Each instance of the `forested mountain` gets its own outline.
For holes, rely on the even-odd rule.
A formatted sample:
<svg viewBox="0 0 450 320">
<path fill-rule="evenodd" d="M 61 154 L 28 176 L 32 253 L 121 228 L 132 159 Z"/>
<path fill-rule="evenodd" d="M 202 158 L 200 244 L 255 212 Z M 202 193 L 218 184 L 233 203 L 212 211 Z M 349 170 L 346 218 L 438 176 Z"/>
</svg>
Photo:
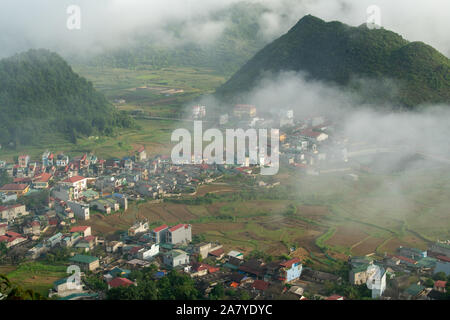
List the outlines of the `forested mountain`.
<svg viewBox="0 0 450 320">
<path fill-rule="evenodd" d="M 326 81 L 354 89 L 358 89 L 353 80 L 357 78 L 382 79 L 393 79 L 398 87 L 398 91 L 394 97 L 390 96 L 391 102 L 401 107 L 411 108 L 424 103 L 450 103 L 450 64 L 449 59 L 430 46 L 420 42 L 409 42 L 396 33 L 383 29 L 369 29 L 365 24 L 358 27 L 352 27 L 336 21 L 326 22 L 320 19 L 309 15 L 301 19 L 289 32 L 265 47 L 241 68 L 230 80 L 217 90 L 218 96 L 229 98 L 254 87 L 265 71 L 275 74 L 281 71 L 302 71 L 307 73 L 310 78 Z"/>
<path fill-rule="evenodd" d="M 150 36 L 141 36 L 130 46 L 122 46 L 118 49 L 108 51 L 93 57 L 68 57 L 73 63 L 94 66 L 135 69 L 144 68 L 150 68 L 155 69 L 172 66 L 205 67 L 213 69 L 222 74 L 231 76 L 236 71 L 267 43 L 260 33 L 258 20 L 263 12 L 268 10 L 258 3 L 241 2 L 219 12 L 211 19 L 219 21 L 227 21 L 223 34 L 216 40 L 203 45 L 190 43 L 175 45 L 163 45 L 161 40 L 154 39 Z M 172 32 L 174 39 L 180 43 L 184 40 L 181 35 L 181 30 L 186 27 L 183 23 L 169 25 L 168 27 Z"/>
<path fill-rule="evenodd" d="M 26 145 L 37 143 L 43 133 L 63 134 L 74 142 L 78 136 L 87 136 L 92 134 L 111 135 L 116 127 L 128 127 L 133 124 L 132 120 L 125 115 L 116 111 L 113 106 L 109 104 L 105 97 L 94 89 L 92 84 L 72 71 L 71 67 L 57 54 L 46 50 L 32 50 L 0 60 L 0 144 L 11 147 L 21 144 Z"/>
</svg>

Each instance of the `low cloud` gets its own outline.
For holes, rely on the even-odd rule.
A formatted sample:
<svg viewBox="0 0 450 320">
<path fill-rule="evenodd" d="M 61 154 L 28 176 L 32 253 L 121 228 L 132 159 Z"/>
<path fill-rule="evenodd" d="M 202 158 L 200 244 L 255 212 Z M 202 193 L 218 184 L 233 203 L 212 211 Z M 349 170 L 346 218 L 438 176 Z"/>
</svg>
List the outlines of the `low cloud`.
<svg viewBox="0 0 450 320">
<path fill-rule="evenodd" d="M 187 43 L 205 44 L 214 42 L 231 23 L 221 12 L 231 6 L 241 2 L 257 3 L 266 9 L 256 22 L 259 26 L 259 32 L 268 42 L 286 33 L 305 14 L 312 14 L 326 20 L 337 20 L 353 25 L 359 25 L 367 21 L 366 8 L 371 5 L 378 5 L 381 10 L 381 20 L 383 27 L 399 33 L 409 40 L 426 42 L 434 46 L 446 55 L 450 54 L 449 22 L 450 2 L 446 0 L 419 1 L 403 0 L 391 1 L 385 0 L 270 0 L 151 0 L 38 0 L 2 0 L 0 15 L 0 58 L 31 48 L 45 48 L 71 54 L 96 53 L 115 48 L 125 48 L 136 43 L 140 36 L 150 37 L 154 44 L 174 46 Z M 68 17 L 67 8 L 71 5 L 78 5 L 82 11 L 82 29 L 75 31 L 66 30 L 66 22 Z M 180 31 L 174 32 L 174 26 L 181 26 Z"/>
</svg>

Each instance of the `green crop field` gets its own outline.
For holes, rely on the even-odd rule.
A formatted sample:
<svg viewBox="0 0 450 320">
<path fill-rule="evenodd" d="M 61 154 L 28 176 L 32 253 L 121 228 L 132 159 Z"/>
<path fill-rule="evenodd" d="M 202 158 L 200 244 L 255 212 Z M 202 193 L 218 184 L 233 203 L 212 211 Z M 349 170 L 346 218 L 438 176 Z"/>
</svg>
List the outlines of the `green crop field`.
<svg viewBox="0 0 450 320">
<path fill-rule="evenodd" d="M 7 273 L 7 277 L 13 282 L 21 286 L 25 289 L 31 289 L 41 294 L 46 297 L 48 296 L 49 290 L 53 286 L 53 282 L 67 276 L 66 271 L 67 267 L 62 265 L 54 265 L 38 262 L 27 262 L 19 265 L 14 270 Z"/>
<path fill-rule="evenodd" d="M 212 70 L 204 68 L 197 68 L 177 67 L 163 68 L 156 70 L 138 70 L 103 68 L 94 68 L 90 67 L 76 66 L 75 71 L 90 80 L 98 90 L 104 94 L 112 102 L 116 99 L 123 99 L 127 102 L 123 104 L 117 105 L 119 109 L 130 111 L 131 110 L 140 110 L 151 113 L 154 116 L 173 116 L 179 114 L 185 104 L 188 103 L 198 96 L 214 92 L 226 79 Z"/>
</svg>

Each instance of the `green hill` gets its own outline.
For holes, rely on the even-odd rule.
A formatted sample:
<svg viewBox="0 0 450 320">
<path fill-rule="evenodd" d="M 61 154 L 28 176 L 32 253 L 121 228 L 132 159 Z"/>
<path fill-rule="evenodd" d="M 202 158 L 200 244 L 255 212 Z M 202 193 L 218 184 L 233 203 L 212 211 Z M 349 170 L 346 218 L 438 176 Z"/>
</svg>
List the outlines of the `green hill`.
<svg viewBox="0 0 450 320">
<path fill-rule="evenodd" d="M 86 136 L 94 134 L 111 135 L 116 127 L 128 127 L 132 125 L 132 121 L 125 115 L 116 111 L 113 106 L 109 104 L 102 94 L 98 93 L 90 82 L 73 72 L 71 67 L 60 57 L 56 54 L 46 50 L 31 50 L 0 61 L 0 144 L 12 147 L 19 145 L 29 145 L 38 143 L 42 133 L 63 134 L 74 143 L 78 136 Z"/>
<path fill-rule="evenodd" d="M 326 22 L 318 18 L 308 15 L 301 19 L 290 31 L 261 50 L 236 73 L 232 76 L 230 80 L 217 90 L 218 96 L 229 98 L 249 90 L 256 85 L 263 72 L 277 73 L 281 71 L 305 71 L 310 78 L 334 83 L 358 90 L 358 83 L 352 80 L 356 78 L 383 79 L 393 79 L 398 86 L 398 93 L 393 97 L 389 97 L 390 101 L 406 108 L 411 108 L 423 103 L 450 103 L 450 64 L 449 59 L 431 47 L 421 42 L 409 42 L 396 33 L 383 29 L 369 29 L 365 24 L 359 27 L 352 27 L 336 21 Z"/>
</svg>

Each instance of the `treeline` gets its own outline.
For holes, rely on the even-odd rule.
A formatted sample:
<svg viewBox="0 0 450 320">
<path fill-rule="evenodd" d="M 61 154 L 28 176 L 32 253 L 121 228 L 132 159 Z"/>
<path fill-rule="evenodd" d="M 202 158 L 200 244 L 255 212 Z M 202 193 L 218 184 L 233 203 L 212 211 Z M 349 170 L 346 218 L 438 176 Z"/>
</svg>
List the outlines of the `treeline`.
<svg viewBox="0 0 450 320">
<path fill-rule="evenodd" d="M 78 137 L 96 134 L 101 135 L 112 135 L 116 128 L 133 127 L 133 120 L 124 113 L 116 111 L 104 96 L 95 90 L 91 82 L 73 72 L 72 68 L 57 54 L 46 50 L 39 50 L 31 50 L 0 61 L 0 144 L 6 147 L 14 147 L 18 145 L 28 145 L 37 143 L 44 133 L 59 133 L 75 142 Z"/>
<path fill-rule="evenodd" d="M 121 287 L 113 288 L 107 291 L 106 296 L 106 300 L 196 300 L 201 298 L 200 292 L 195 286 L 194 280 L 187 275 L 179 273 L 173 270 L 169 272 L 166 276 L 158 280 L 154 280 L 154 274 L 157 270 L 153 266 L 139 271 L 134 271 L 130 274 L 129 278 L 137 282 L 138 286 Z"/>
</svg>

